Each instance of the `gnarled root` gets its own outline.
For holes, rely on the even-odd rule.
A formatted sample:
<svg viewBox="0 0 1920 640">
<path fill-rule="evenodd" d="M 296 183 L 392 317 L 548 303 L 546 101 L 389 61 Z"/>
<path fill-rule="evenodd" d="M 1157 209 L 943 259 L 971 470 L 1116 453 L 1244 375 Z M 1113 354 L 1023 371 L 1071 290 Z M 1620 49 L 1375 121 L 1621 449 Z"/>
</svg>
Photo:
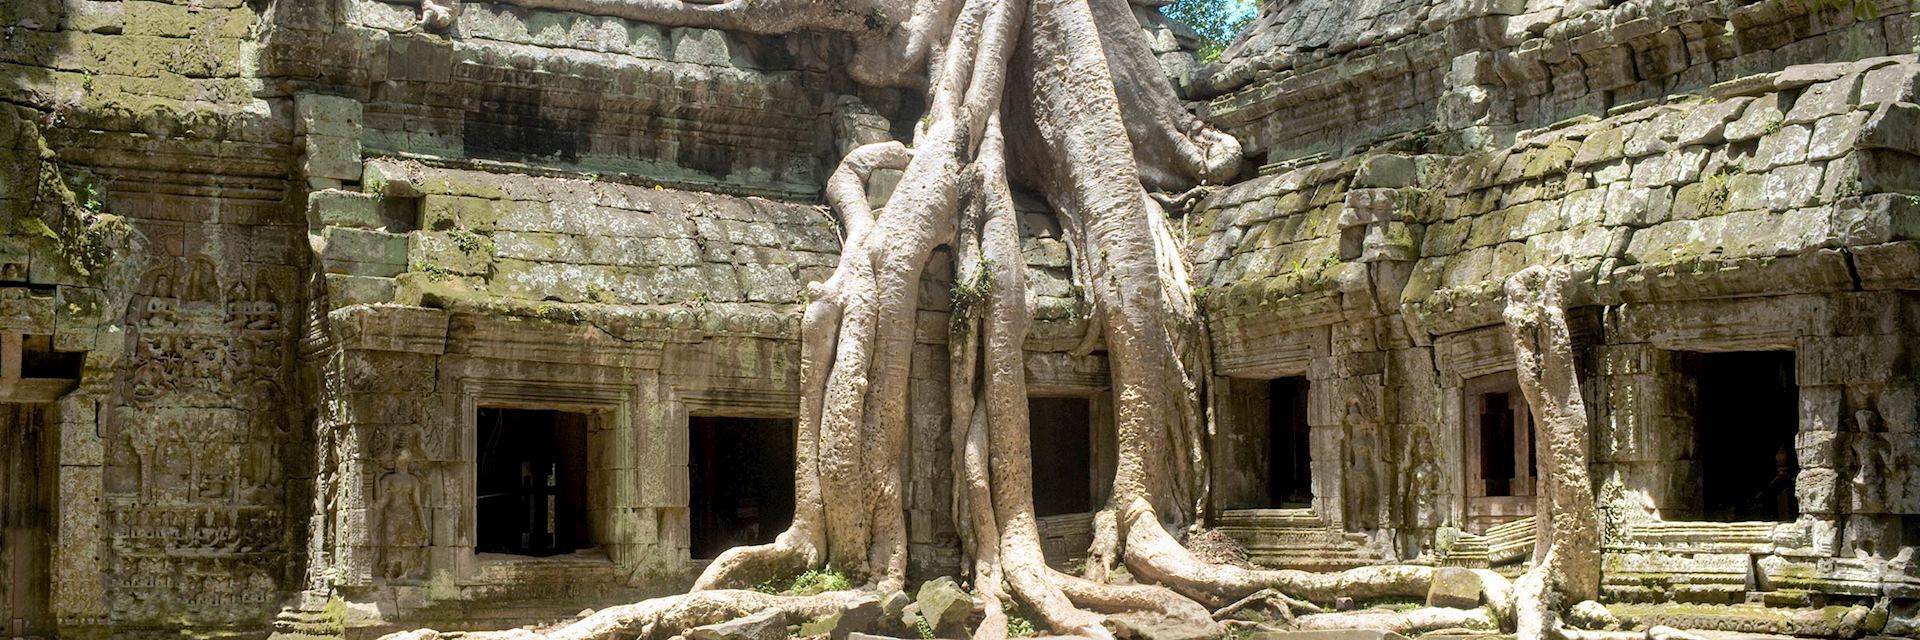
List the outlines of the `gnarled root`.
<svg viewBox="0 0 1920 640">
<path fill-rule="evenodd" d="M 665 640 L 695 627 L 727 621 L 771 609 L 783 610 L 796 620 L 813 619 L 846 612 L 878 600 L 872 594 L 854 591 L 841 591 L 801 597 L 781 596 L 746 590 L 712 590 L 659 598 L 607 608 L 564 626 L 543 632 L 520 629 L 492 632 L 441 633 L 428 629 L 386 635 L 382 640 L 436 640 L 440 638 L 458 638 L 480 640 Z"/>
<path fill-rule="evenodd" d="M 1292 570 L 1253 570 L 1202 562 L 1172 538 L 1158 522 L 1144 500 L 1136 500 L 1126 509 L 1125 520 L 1127 564 L 1136 575 L 1167 586 L 1208 606 L 1220 607 L 1263 589 L 1273 588 L 1292 597 L 1329 605 L 1335 598 L 1344 596 L 1362 599 L 1397 597 L 1424 597 L 1431 584 L 1434 568 L 1421 566 L 1395 565 L 1363 567 L 1336 573 L 1320 573 Z"/>
<path fill-rule="evenodd" d="M 1368 629 L 1387 631 L 1409 635 L 1451 628 L 1491 631 L 1499 630 L 1499 624 L 1487 608 L 1465 609 L 1428 607 L 1405 611 L 1395 611 L 1382 609 L 1302 615 L 1293 622 L 1296 629 L 1305 630 Z"/>
</svg>

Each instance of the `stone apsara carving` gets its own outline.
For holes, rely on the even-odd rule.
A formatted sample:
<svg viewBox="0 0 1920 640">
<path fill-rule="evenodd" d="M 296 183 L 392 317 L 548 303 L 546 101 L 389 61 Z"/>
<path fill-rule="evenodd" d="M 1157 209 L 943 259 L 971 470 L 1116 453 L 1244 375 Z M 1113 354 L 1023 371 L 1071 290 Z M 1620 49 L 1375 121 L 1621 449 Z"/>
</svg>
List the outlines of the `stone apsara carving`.
<svg viewBox="0 0 1920 640">
<path fill-rule="evenodd" d="M 412 446 L 404 441 L 397 448 L 390 470 L 377 480 L 375 509 L 379 538 L 377 542 L 382 546 L 381 575 L 389 581 L 417 581 L 425 576 L 425 548 L 428 543 L 428 518 L 424 500 L 425 482 L 410 469 L 415 457 Z"/>
</svg>

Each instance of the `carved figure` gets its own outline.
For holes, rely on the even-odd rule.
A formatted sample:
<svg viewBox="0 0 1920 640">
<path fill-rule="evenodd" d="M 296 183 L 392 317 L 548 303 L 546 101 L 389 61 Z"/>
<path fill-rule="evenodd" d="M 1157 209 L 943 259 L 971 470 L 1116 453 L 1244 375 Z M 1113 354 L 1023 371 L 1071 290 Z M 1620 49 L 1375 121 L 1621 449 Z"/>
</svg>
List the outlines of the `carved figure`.
<svg viewBox="0 0 1920 640">
<path fill-rule="evenodd" d="M 380 543 L 385 554 L 381 566 L 382 576 L 390 581 L 417 580 L 424 577 L 425 567 L 421 559 L 428 542 L 427 517 L 422 494 L 426 484 L 409 469 L 414 458 L 410 447 L 402 445 L 393 462 L 393 469 L 380 477 L 376 487 L 377 495 L 375 507 L 379 520 Z"/>
<path fill-rule="evenodd" d="M 1855 412 L 1854 420 L 1857 431 L 1851 439 L 1851 451 L 1854 458 L 1855 468 L 1849 479 L 1852 498 L 1852 510 L 1858 513 L 1884 513 L 1888 508 L 1887 484 L 1889 466 L 1886 449 L 1877 434 L 1881 420 L 1876 412 L 1863 409 Z"/>
<path fill-rule="evenodd" d="M 1433 459 L 1435 450 L 1430 439 L 1423 434 L 1417 441 L 1418 448 L 1413 453 L 1419 460 L 1411 473 L 1410 483 L 1413 505 L 1413 526 L 1425 528 L 1436 527 L 1445 522 L 1443 499 L 1441 488 L 1441 471 Z"/>
<path fill-rule="evenodd" d="M 109 441 L 107 467 L 105 474 L 105 491 L 110 494 L 132 495 L 142 493 L 143 463 L 139 452 L 133 442 L 131 435 L 123 435 Z"/>
<path fill-rule="evenodd" d="M 216 302 L 219 298 L 219 286 L 214 263 L 207 257 L 203 255 L 193 257 L 185 288 L 181 296 L 185 300 L 191 302 Z"/>
</svg>

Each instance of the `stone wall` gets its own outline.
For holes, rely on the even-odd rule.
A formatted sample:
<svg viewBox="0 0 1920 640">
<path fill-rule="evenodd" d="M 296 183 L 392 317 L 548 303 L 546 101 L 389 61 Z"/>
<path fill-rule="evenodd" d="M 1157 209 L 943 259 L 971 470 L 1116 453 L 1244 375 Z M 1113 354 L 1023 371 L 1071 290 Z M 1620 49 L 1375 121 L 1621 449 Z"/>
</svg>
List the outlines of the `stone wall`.
<svg viewBox="0 0 1920 640">
<path fill-rule="evenodd" d="M 1910 607 L 1920 574 L 1907 560 L 1920 501 L 1902 467 L 1919 462 L 1911 358 L 1917 229 L 1911 208 L 1920 151 L 1911 141 L 1915 63 L 1910 51 L 1904 7 L 1878 7 L 1867 17 L 1763 2 L 1739 7 L 1684 5 L 1654 13 L 1636 4 L 1545 13 L 1492 9 L 1461 19 L 1458 5 L 1434 6 L 1411 30 L 1356 22 L 1334 30 L 1304 3 L 1269 7 L 1237 55 L 1270 53 L 1260 79 L 1212 101 L 1213 116 L 1266 154 L 1262 176 L 1220 189 L 1189 215 L 1197 285 L 1213 334 L 1217 388 L 1297 374 L 1310 380 L 1314 504 L 1311 509 L 1224 511 L 1215 520 L 1268 563 L 1307 567 L 1361 563 L 1354 553 L 1485 567 L 1524 560 L 1513 529 L 1531 512 L 1472 498 L 1475 381 L 1510 376 L 1514 359 L 1501 316 L 1503 278 L 1533 264 L 1564 264 L 1577 274 L 1571 314 L 1595 436 L 1594 469 L 1606 521 L 1605 595 L 1617 601 L 1767 604 L 1791 608 L 1889 598 Z M 1778 523 L 1703 522 L 1695 394 L 1697 353 L 1791 350 L 1798 396 L 1794 519 Z M 1850 631 L 1717 605 L 1688 610 L 1687 624 L 1703 628 L 1831 635 Z M 1265 428 L 1261 412 L 1224 410 L 1215 438 Z M 1239 483 L 1264 470 L 1215 467 L 1217 482 Z M 1424 82 L 1419 67 L 1450 57 L 1444 81 Z M 1217 68 L 1212 81 L 1229 83 L 1245 58 Z M 1289 48 L 1256 48 L 1274 33 L 1290 33 Z M 1515 71 L 1563 64 L 1530 83 Z M 1476 92 L 1459 91 L 1459 77 L 1475 77 Z M 1462 120 L 1465 97 L 1480 106 Z"/>
<path fill-rule="evenodd" d="M 615 18 L 528 9 L 497 2 L 463 2 L 458 22 L 444 34 L 427 34 L 414 27 L 418 6 L 372 0 L 278 4 L 260 61 L 263 72 L 294 89 L 351 97 L 365 104 L 360 135 L 348 142 L 364 153 L 484 161 L 733 193 L 813 198 L 832 167 L 834 94 L 863 94 L 834 69 L 845 47 L 828 36 L 802 34 L 776 39 L 697 28 L 671 28 Z M 874 105 L 897 110 L 899 98 L 891 92 L 863 92 Z M 315 176 L 352 182 L 358 174 L 323 171 Z M 351 158 L 351 149 L 327 157 Z"/>
<path fill-rule="evenodd" d="M 53 519 L 51 585 L 16 585 L 16 589 L 50 591 L 48 616 L 61 635 L 166 633 L 191 625 L 211 635 L 264 627 L 295 582 L 310 482 L 306 403 L 297 383 L 295 331 L 306 290 L 306 252 L 297 217 L 288 206 L 292 129 L 251 64 L 261 17 L 246 2 L 18 2 L 0 8 L 7 35 L 0 51 L 9 160 L 44 164 L 46 171 L 4 180 L 6 197 L 48 203 L 46 186 L 64 183 L 74 225 L 51 224 L 3 253 L 27 272 L 0 278 L 46 310 L 51 326 L 9 327 L 29 335 L 51 335 L 56 352 L 85 352 L 77 389 L 51 405 L 57 445 L 58 509 Z M 129 229 L 127 241 L 99 244 L 94 268 L 75 269 L 74 251 L 105 230 L 103 220 Z"/>
<path fill-rule="evenodd" d="M 1797 64 L 1846 61 L 1911 52 L 1914 37 L 1906 4 L 1865 0 L 1835 10 L 1796 0 L 1733 3 L 1703 1 L 1598 3 L 1545 1 L 1431 2 L 1417 0 L 1360 3 L 1310 0 L 1264 4 L 1254 26 L 1217 66 L 1195 73 L 1196 95 L 1211 98 L 1208 117 L 1242 139 L 1249 152 L 1276 162 L 1370 145 L 1389 138 L 1408 138 L 1451 151 L 1510 143 L 1515 132 L 1569 118 L 1626 108 Z"/>
<path fill-rule="evenodd" d="M 817 201 L 823 178 L 851 143 L 908 135 L 918 106 L 901 92 L 857 87 L 840 72 L 847 44 L 827 35 L 757 36 L 469 1 L 446 34 L 413 28 L 414 4 L 376 0 L 66 0 L 0 4 L 0 355 L 62 365 L 0 374 L 0 409 L 46 447 L 12 454 L 53 488 L 51 517 L 27 537 L 48 549 L 45 583 L 2 585 L 46 604 L 27 616 L 63 635 L 238 635 L 334 629 L 327 598 L 344 598 L 352 626 L 508 627 L 682 587 L 696 567 L 688 550 L 687 426 L 691 415 L 791 417 L 801 288 L 833 268 L 839 233 Z M 1241 137 L 1260 173 L 1216 192 L 1183 219 L 1214 344 L 1216 449 L 1227 453 L 1262 417 L 1231 390 L 1279 376 L 1307 378 L 1313 503 L 1308 508 L 1217 510 L 1208 517 L 1269 564 L 1326 569 L 1411 559 L 1513 570 L 1533 545 L 1524 502 L 1474 494 L 1466 411 L 1473 396 L 1513 368 L 1498 283 L 1527 264 L 1566 264 L 1581 274 L 1572 314 L 1596 436 L 1594 471 L 1606 507 L 1606 597 L 1620 603 L 1720 603 L 1695 607 L 1617 607 L 1624 617 L 1739 630 L 1846 636 L 1855 605 L 1887 599 L 1890 634 L 1913 633 L 1920 575 L 1911 562 L 1920 497 L 1913 354 L 1920 264 L 1920 120 L 1909 6 L 1865 1 L 1857 14 L 1798 2 L 1298 2 L 1263 5 L 1257 26 L 1214 67 L 1194 64 L 1188 34 L 1139 11 L 1161 62 L 1213 121 Z M 503 561 L 474 554 L 474 424 L 480 407 L 559 408 L 587 415 L 593 553 Z M 1794 520 L 1774 523 L 1699 522 L 1692 357 L 1702 352 L 1792 351 L 1799 405 Z M 1019 199 L 1035 321 L 1028 343 L 1031 393 L 1093 401 L 1095 478 L 1111 474 L 1110 392 L 1061 230 L 1042 204 Z M 952 573 L 958 561 L 946 469 L 947 259 L 936 257 L 921 291 L 906 497 L 916 577 Z M 1062 560 L 1085 547 L 1086 517 L 1070 513 L 1045 522 L 1049 554 Z M 1218 487 L 1250 487 L 1260 469 L 1218 465 Z M 1763 616 L 1723 604 L 1745 600 L 1781 606 Z"/>
</svg>

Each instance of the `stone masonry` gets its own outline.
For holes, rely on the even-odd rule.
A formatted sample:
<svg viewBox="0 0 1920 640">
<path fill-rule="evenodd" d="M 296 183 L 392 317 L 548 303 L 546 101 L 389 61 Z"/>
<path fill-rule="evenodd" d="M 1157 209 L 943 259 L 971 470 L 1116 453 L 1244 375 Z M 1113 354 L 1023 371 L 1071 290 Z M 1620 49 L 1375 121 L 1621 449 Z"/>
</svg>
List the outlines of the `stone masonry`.
<svg viewBox="0 0 1920 640">
<path fill-rule="evenodd" d="M 383 0 L 29 0 L 0 6 L 0 436 L 19 445 L 0 454 L 0 618 L 9 637 L 355 636 L 426 624 L 444 630 L 518 627 L 686 588 L 696 571 L 696 421 L 791 419 L 797 411 L 799 309 L 837 261 L 841 232 L 820 199 L 823 180 L 853 143 L 911 137 L 921 100 L 908 91 L 858 86 L 843 70 L 850 44 L 827 34 L 754 35 L 467 0 L 444 32 L 416 27 L 419 3 Z M 1603 600 L 1621 621 L 1713 630 L 1839 638 L 1920 635 L 1920 359 L 1920 105 L 1915 8 L 1898 0 L 1262 0 L 1253 26 L 1215 63 L 1196 59 L 1192 34 L 1136 1 L 1142 28 L 1183 99 L 1246 145 L 1245 170 L 1177 213 L 1211 342 L 1208 502 L 1202 525 L 1228 533 L 1261 565 L 1322 570 L 1400 561 L 1518 572 L 1534 552 L 1530 419 L 1514 388 L 1501 281 L 1531 264 L 1569 266 L 1604 530 Z M 480 415 L 501 411 L 562 412 L 580 421 L 580 548 L 536 557 L 488 550 Z M 1088 492 L 1097 503 L 1113 470 L 1112 395 L 1064 232 L 1043 203 L 1018 196 L 1035 321 L 1027 341 L 1030 396 L 1086 400 Z M 915 580 L 956 573 L 959 559 L 948 478 L 946 327 L 951 265 L 938 255 L 922 286 L 905 497 Z M 1751 432 L 1778 419 L 1779 451 L 1712 440 L 1728 379 L 1777 385 L 1747 388 Z M 1065 512 L 1041 519 L 1048 554 L 1069 565 L 1090 538 L 1090 514 Z M 1737 467 L 1761 474 L 1730 503 L 1720 493 Z M 898 175 L 873 179 L 878 206 Z"/>
</svg>

